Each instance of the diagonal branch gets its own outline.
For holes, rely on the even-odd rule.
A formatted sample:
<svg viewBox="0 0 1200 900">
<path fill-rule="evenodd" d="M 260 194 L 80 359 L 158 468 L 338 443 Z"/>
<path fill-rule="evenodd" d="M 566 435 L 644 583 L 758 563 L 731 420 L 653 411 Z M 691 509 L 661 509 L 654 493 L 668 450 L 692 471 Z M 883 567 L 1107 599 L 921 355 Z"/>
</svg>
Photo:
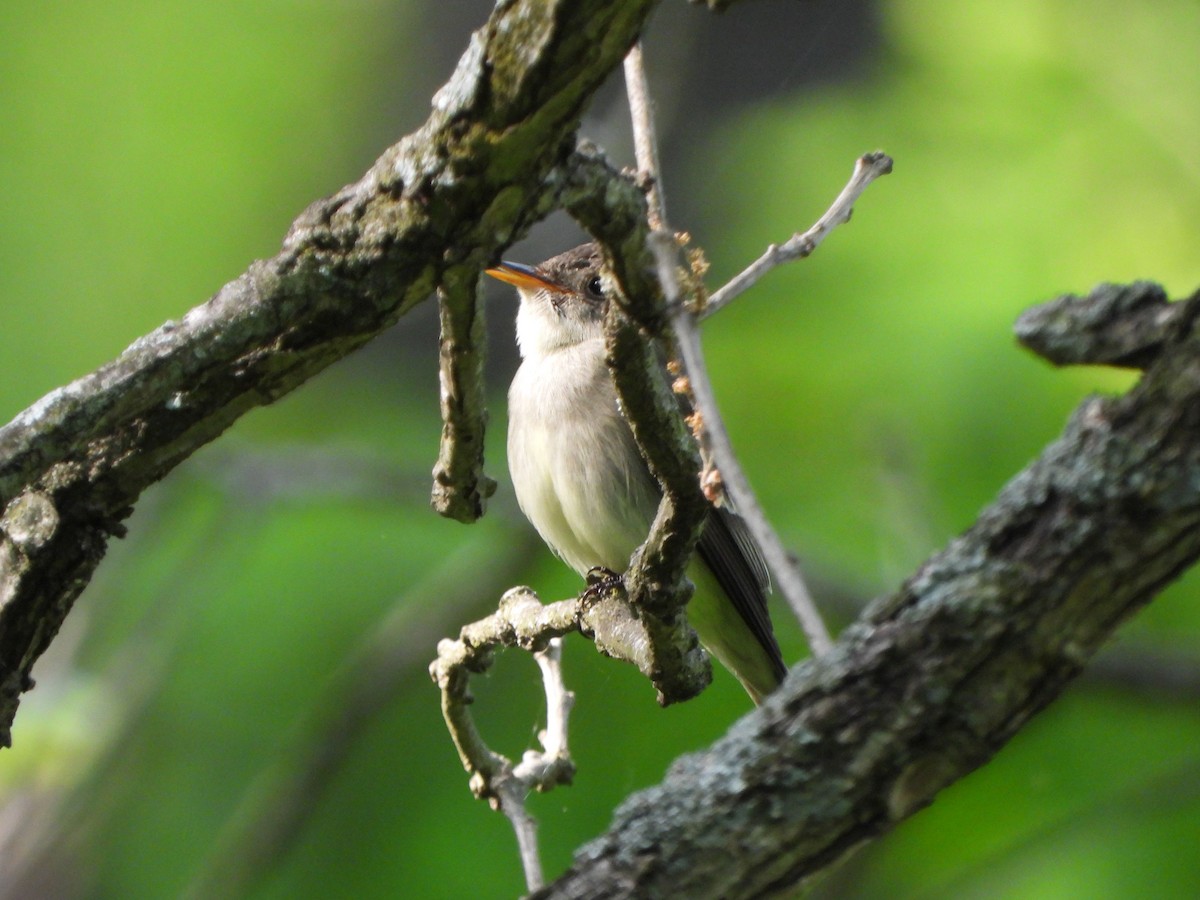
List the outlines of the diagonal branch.
<svg viewBox="0 0 1200 900">
<path fill-rule="evenodd" d="M 29 688 L 32 665 L 47 646 L 142 490 L 251 409 L 274 401 L 387 328 L 440 285 L 470 283 L 497 252 L 550 210 L 560 185 L 549 177 L 574 148 L 574 132 L 585 104 L 607 75 L 618 66 L 655 4 L 654 0 L 516 0 L 498 5 L 489 22 L 475 34 L 452 79 L 434 98 L 433 112 L 423 127 L 388 150 L 359 181 L 309 207 L 293 225 L 278 255 L 255 264 L 206 303 L 133 344 L 114 362 L 47 396 L 0 430 L 0 506 L 5 537 L 0 542 L 0 743 L 6 744 L 21 692 Z"/>
<path fill-rule="evenodd" d="M 984 763 L 1071 681 L 1120 624 L 1200 557 L 1200 334 L 1190 327 L 1172 331 L 1138 385 L 1124 397 L 1086 399 L 1068 423 L 1064 434 L 1007 485 L 972 527 L 929 561 L 895 594 L 874 605 L 838 640 L 830 654 L 799 666 L 782 688 L 708 750 L 677 762 L 661 785 L 632 796 L 619 810 L 609 833 L 581 849 L 568 873 L 539 897 L 607 896 L 755 897 L 789 895 L 806 879 L 930 803 L 940 790 Z M 1068 301 L 1075 309 L 1099 309 L 1113 290 L 1105 286 L 1088 298 Z M 1171 313 L 1194 323 L 1200 298 Z"/>
<path fill-rule="evenodd" d="M 828 652 L 832 644 L 828 629 L 811 595 L 798 565 L 770 524 L 737 458 L 720 412 L 704 359 L 696 320 L 684 303 L 674 274 L 678 248 L 673 237 L 660 233 L 656 242 L 659 256 L 659 273 L 671 302 L 672 322 L 680 353 L 702 422 L 702 432 L 711 449 L 720 476 L 760 548 L 775 579 L 777 588 L 797 616 L 813 654 L 819 656 Z"/>
</svg>

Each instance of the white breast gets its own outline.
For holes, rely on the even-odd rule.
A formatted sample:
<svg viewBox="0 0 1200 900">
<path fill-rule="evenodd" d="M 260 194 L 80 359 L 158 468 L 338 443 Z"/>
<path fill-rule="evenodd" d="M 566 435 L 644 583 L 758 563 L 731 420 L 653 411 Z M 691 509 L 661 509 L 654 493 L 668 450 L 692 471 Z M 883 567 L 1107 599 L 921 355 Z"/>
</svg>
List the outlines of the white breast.
<svg viewBox="0 0 1200 900">
<path fill-rule="evenodd" d="M 543 355 L 526 357 L 516 375 L 509 392 L 508 454 L 510 471 L 520 507 L 550 547 L 579 574 L 598 565 L 621 573 L 626 569 L 631 554 L 646 536 L 657 503 L 658 491 L 638 453 L 629 429 L 619 411 L 616 395 L 604 359 L 603 339 L 573 344 Z"/>
</svg>

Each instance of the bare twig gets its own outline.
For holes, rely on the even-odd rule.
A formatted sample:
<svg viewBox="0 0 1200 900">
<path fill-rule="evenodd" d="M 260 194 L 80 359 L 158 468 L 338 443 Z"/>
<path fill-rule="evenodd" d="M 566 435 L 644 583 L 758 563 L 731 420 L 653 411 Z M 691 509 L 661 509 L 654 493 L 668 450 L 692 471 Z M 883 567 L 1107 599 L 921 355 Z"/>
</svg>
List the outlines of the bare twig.
<svg viewBox="0 0 1200 900">
<path fill-rule="evenodd" d="M 632 125 L 635 155 L 640 173 L 647 178 L 647 219 L 651 230 L 665 229 L 666 215 L 665 197 L 661 177 L 652 97 L 650 93 L 640 40 L 632 46 L 624 61 L 624 72 Z"/>
<path fill-rule="evenodd" d="M 851 178 L 825 214 L 807 231 L 795 235 L 782 244 L 771 244 L 762 256 L 717 291 L 710 295 L 700 318 L 706 318 L 728 305 L 732 300 L 751 287 L 768 272 L 782 264 L 807 257 L 816 249 L 832 229 L 850 219 L 854 204 L 869 184 L 879 177 L 892 172 L 893 160 L 883 152 L 872 152 L 857 159 Z"/>
<path fill-rule="evenodd" d="M 440 640 L 437 657 L 430 667 L 430 675 L 442 692 L 443 713 L 465 769 L 472 774 L 471 787 L 476 796 L 493 798 L 497 781 L 512 776 L 514 764 L 489 749 L 474 726 L 470 711 L 469 677 L 489 669 L 497 648 L 518 647 L 542 654 L 554 639 L 576 631 L 592 639 L 604 654 L 633 663 L 645 672 L 655 664 L 649 646 L 652 642 L 641 624 L 636 607 L 629 603 L 619 582 L 591 587 L 580 596 L 544 605 L 528 587 L 513 588 L 503 595 L 497 612 L 462 628 L 458 640 Z M 558 663 L 553 655 L 539 659 L 547 692 L 548 724 L 542 738 L 546 760 L 567 760 L 566 723 L 570 700 L 561 683 Z M 525 768 L 538 774 L 540 791 L 553 787 L 552 779 L 564 780 L 553 766 L 542 771 L 531 765 Z"/>
<path fill-rule="evenodd" d="M 505 593 L 496 613 L 463 628 L 457 641 L 446 639 L 439 642 L 437 659 L 430 665 L 430 674 L 441 691 L 443 714 L 465 769 L 471 774 L 470 785 L 476 796 L 489 799 L 497 808 L 502 803 L 498 785 L 513 777 L 514 764 L 504 756 L 490 750 L 475 726 L 469 708 L 472 698 L 469 689 L 470 674 L 484 672 L 491 665 L 496 648 L 518 646 L 533 650 L 545 649 L 550 639 L 579 629 L 581 606 L 577 599 L 564 600 L 544 607 L 529 588 L 515 588 Z M 542 789 L 552 788 L 557 779 L 542 784 Z"/>
<path fill-rule="evenodd" d="M 678 245 L 672 235 L 657 231 L 651 240 L 659 262 L 659 274 L 668 302 L 675 334 L 697 408 L 702 414 L 702 428 L 711 445 L 712 454 L 725 487 L 761 549 L 775 579 L 775 586 L 797 616 L 814 655 L 824 655 L 833 646 L 830 634 L 811 596 L 798 565 L 786 549 L 768 520 L 735 454 L 717 404 L 701 349 L 696 319 L 682 301 L 676 271 Z"/>
<path fill-rule="evenodd" d="M 538 890 L 546 885 L 537 838 L 537 822 L 529 812 L 525 802 L 528 796 L 528 788 L 524 780 L 514 776 L 498 780 L 495 785 L 494 806 L 505 814 L 514 830 L 527 886 L 530 891 Z"/>
<path fill-rule="evenodd" d="M 683 302 L 676 272 L 677 242 L 666 228 L 665 211 L 662 206 L 661 177 L 657 169 L 657 143 L 645 72 L 640 51 L 626 56 L 625 71 L 634 128 L 638 167 L 646 172 L 658 189 L 647 197 L 650 225 L 658 224 L 651 236 L 651 248 L 658 264 L 658 273 L 683 362 L 701 421 L 701 430 L 736 508 L 743 517 L 763 552 L 776 580 L 777 587 L 797 615 L 814 654 L 826 653 L 832 644 L 828 631 L 808 591 L 799 568 L 773 530 L 754 494 L 733 450 L 708 377 L 694 317 Z M 831 210 L 811 231 L 816 233 L 816 243 L 834 221 Z M 848 205 L 843 216 L 850 215 Z M 841 196 L 849 194 L 849 186 Z"/>
<path fill-rule="evenodd" d="M 652 231 L 666 230 L 666 212 L 661 179 L 657 136 L 647 77 L 640 42 L 633 46 L 624 61 L 624 71 L 628 101 L 630 108 L 637 166 L 641 176 L 650 180 L 652 188 L 647 194 L 647 221 Z"/>
<path fill-rule="evenodd" d="M 542 672 L 544 689 L 547 699 L 547 727 L 539 736 L 547 755 L 552 757 L 569 755 L 568 746 L 568 718 L 574 703 L 574 694 L 566 690 L 562 670 L 562 638 L 553 638 L 546 650 L 534 655 Z"/>
<path fill-rule="evenodd" d="M 533 654 L 542 672 L 547 704 L 547 728 L 538 735 L 544 751 L 527 750 L 512 772 L 513 777 L 504 781 L 501 786 L 501 807 L 513 826 L 517 837 L 528 888 L 533 891 L 544 885 L 544 876 L 539 857 L 535 820 L 528 812 L 525 802 L 530 786 L 545 791 L 559 782 L 570 782 L 557 771 L 563 759 L 570 765 L 568 745 L 568 717 L 574 702 L 574 694 L 566 689 L 561 666 L 562 640 L 554 637 L 544 650 Z"/>
<path fill-rule="evenodd" d="M 537 843 L 536 823 L 525 806 L 530 790 L 547 791 L 560 784 L 569 784 L 574 772 L 567 741 L 567 719 L 575 696 L 565 688 L 561 668 L 561 635 L 584 628 L 589 606 L 579 599 L 565 600 L 545 607 L 528 588 L 515 588 L 505 593 L 496 614 L 463 628 L 458 641 L 444 640 L 438 644 L 438 656 L 429 671 L 441 690 L 443 714 L 465 769 L 469 772 L 472 791 L 504 813 L 514 828 L 528 888 L 535 891 L 545 883 Z M 518 764 L 487 747 L 470 714 L 469 676 L 490 667 L 496 647 L 519 646 L 532 650 L 542 672 L 547 702 L 547 728 L 539 734 L 542 751 L 527 750 Z"/>
</svg>

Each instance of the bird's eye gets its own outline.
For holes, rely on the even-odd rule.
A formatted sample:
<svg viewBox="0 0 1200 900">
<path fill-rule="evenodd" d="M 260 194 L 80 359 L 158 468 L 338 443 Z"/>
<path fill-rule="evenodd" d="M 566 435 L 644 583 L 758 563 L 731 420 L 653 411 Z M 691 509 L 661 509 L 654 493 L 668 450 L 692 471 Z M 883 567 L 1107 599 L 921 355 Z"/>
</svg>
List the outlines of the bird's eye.
<svg viewBox="0 0 1200 900">
<path fill-rule="evenodd" d="M 600 276 L 596 275 L 591 277 L 586 284 L 586 288 L 589 293 L 598 297 L 603 296 L 603 286 Z"/>
</svg>

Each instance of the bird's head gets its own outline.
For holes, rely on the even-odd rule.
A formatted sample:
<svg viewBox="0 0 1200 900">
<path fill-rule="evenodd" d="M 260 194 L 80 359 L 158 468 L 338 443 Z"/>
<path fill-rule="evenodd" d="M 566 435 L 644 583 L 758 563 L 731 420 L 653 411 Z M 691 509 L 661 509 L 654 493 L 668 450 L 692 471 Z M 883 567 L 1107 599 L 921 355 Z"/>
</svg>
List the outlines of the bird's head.
<svg viewBox="0 0 1200 900">
<path fill-rule="evenodd" d="M 586 243 L 533 266 L 506 261 L 485 271 L 491 276 L 516 286 L 521 303 L 517 318 L 517 339 L 523 357 L 543 355 L 564 347 L 603 337 L 603 323 L 606 307 L 604 270 L 602 253 L 596 243 Z"/>
</svg>

